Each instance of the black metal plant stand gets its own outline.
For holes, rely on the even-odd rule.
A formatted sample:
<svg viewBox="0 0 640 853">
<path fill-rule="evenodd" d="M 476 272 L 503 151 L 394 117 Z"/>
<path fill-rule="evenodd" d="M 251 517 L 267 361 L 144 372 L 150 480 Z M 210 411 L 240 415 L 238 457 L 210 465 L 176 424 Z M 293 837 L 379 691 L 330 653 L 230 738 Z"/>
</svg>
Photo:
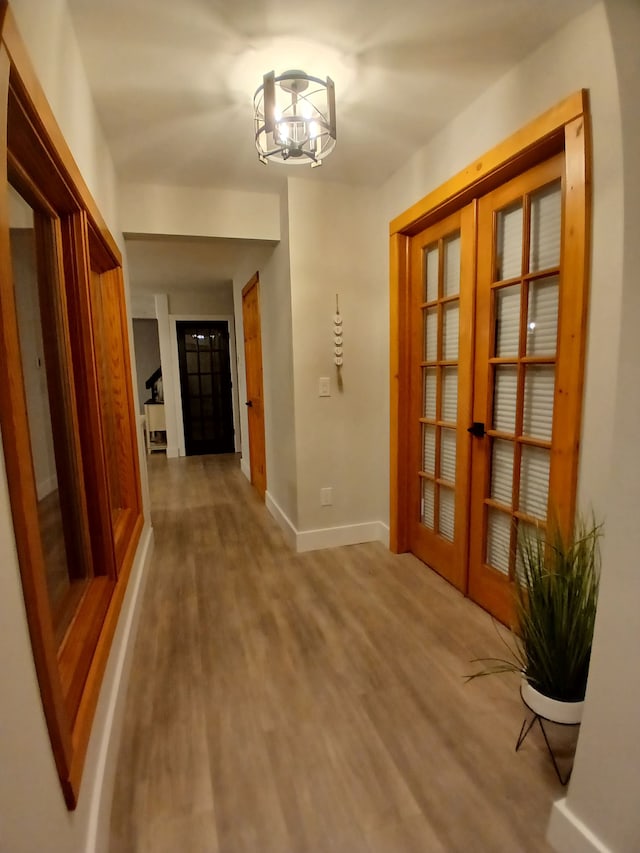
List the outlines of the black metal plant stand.
<svg viewBox="0 0 640 853">
<path fill-rule="evenodd" d="M 523 705 L 534 715 L 529 722 L 525 716 L 515 748 L 516 753 L 520 748 L 524 741 L 536 722 L 537 722 L 542 733 L 547 749 L 552 761 L 557 777 L 562 785 L 566 786 L 569 781 L 573 767 L 573 764 L 563 778 L 558 765 L 556 757 L 554 753 L 543 724 L 545 722 L 557 725 L 572 727 L 579 726 L 581 723 L 561 723 L 544 717 L 532 710 L 522 696 Z"/>
</svg>

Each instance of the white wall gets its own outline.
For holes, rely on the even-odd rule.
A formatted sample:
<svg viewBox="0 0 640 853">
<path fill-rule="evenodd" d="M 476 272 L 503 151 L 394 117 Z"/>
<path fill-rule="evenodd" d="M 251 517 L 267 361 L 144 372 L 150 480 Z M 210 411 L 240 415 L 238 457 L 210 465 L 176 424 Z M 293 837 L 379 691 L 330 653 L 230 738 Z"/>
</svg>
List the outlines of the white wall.
<svg viewBox="0 0 640 853">
<path fill-rule="evenodd" d="M 156 319 L 154 293 L 150 291 L 138 289 L 132 289 L 130 295 L 130 313 L 132 318 L 137 319 Z"/>
<path fill-rule="evenodd" d="M 614 451 L 609 466 L 609 485 L 605 493 L 606 519 L 605 536 L 602 546 L 603 569 L 586 705 L 573 774 L 566 799 L 553 813 L 550 832 L 557 849 L 568 853 L 607 850 L 623 853 L 640 850 L 640 739 L 638 732 L 640 697 L 640 572 L 637 567 L 640 542 L 638 511 L 640 504 L 640 456 L 636 445 L 640 420 L 640 336 L 640 289 L 637 282 L 640 265 L 640 161 L 637 150 L 640 131 L 638 46 L 640 42 L 640 6 L 636 0 L 608 0 L 607 8 L 615 51 L 623 134 L 624 178 L 624 208 L 603 235 L 609 238 L 614 229 L 623 245 L 623 301 L 619 345 L 613 352 L 615 371 L 610 375 L 615 395 L 615 407 L 601 410 L 611 430 Z M 617 100 L 617 92 L 611 92 L 612 100 Z"/>
<path fill-rule="evenodd" d="M 226 286 L 217 286 L 207 290 L 191 291 L 181 290 L 169 291 L 169 310 L 172 315 L 187 314 L 199 315 L 232 314 L 234 309 L 233 288 L 230 281 Z"/>
<path fill-rule="evenodd" d="M 279 230 L 278 195 L 274 193 L 258 193 L 245 191 L 132 184 L 124 184 L 120 186 L 119 199 L 122 230 L 126 233 L 186 236 L 199 236 L 277 241 L 280 237 Z"/>
<path fill-rule="evenodd" d="M 11 0 L 11 7 L 41 85 L 58 123 L 87 185 L 114 237 L 120 240 L 117 206 L 117 191 L 114 166 L 97 115 L 65 0 L 49 0 L 44 4 L 39 0 Z"/>
<path fill-rule="evenodd" d="M 388 287 L 385 233 L 374 232 L 376 191 L 298 178 L 289 178 L 289 206 L 294 383 L 298 490 L 298 526 L 300 533 L 349 526 L 351 540 L 377 538 L 378 533 L 359 526 L 379 522 L 387 514 L 388 474 Z M 343 322 L 343 364 L 339 371 L 334 364 L 333 318 L 336 311 L 336 293 Z M 333 505 L 320 506 L 320 488 L 332 487 Z M 319 397 L 319 377 L 330 378 L 331 397 Z M 312 542 L 331 544 L 330 538 L 302 538 L 302 548 Z"/>
<path fill-rule="evenodd" d="M 0 848 L 8 853 L 75 853 L 94 848 L 97 839 L 103 847 L 109 838 L 104 826 L 108 820 L 121 719 L 123 688 L 126 684 L 139 602 L 151 533 L 149 526 L 145 527 L 108 661 L 88 747 L 78 808 L 69 813 L 63 798 L 47 732 L 31 650 L 14 541 L 3 454 L 0 454 L 0 622 L 3 631 L 0 646 L 0 694 L 2 698 L 0 736 Z M 117 228 L 114 170 L 96 117 L 64 0 L 14 0 L 11 6 L 45 92 L 82 173 L 116 239 L 123 242 Z"/>
</svg>

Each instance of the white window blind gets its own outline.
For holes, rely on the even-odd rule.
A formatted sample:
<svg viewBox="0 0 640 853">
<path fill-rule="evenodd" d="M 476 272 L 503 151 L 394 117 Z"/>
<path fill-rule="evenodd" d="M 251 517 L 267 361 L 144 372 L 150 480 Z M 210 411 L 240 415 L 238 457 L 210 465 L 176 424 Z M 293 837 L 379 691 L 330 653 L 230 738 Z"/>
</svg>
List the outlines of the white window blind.
<svg viewBox="0 0 640 853">
<path fill-rule="evenodd" d="M 426 258 L 425 267 L 425 301 L 430 302 L 435 301 L 438 297 L 438 258 L 439 254 L 437 245 L 427 249 L 425 253 Z"/>
<path fill-rule="evenodd" d="M 428 425 L 423 425 L 423 472 L 435 475 L 435 427 Z"/>
<path fill-rule="evenodd" d="M 456 460 L 456 434 L 455 430 L 447 429 L 441 429 L 440 464 L 440 477 L 452 483 L 455 483 Z"/>
<path fill-rule="evenodd" d="M 512 442 L 501 440 L 494 440 L 492 450 L 491 481 L 491 490 L 490 494 L 493 499 L 508 506 L 512 504 L 513 477 L 514 467 L 514 446 Z"/>
<path fill-rule="evenodd" d="M 555 378 L 555 370 L 553 366 L 530 366 L 526 368 L 524 392 L 523 434 L 529 436 L 546 440 L 551 440 L 552 430 Z"/>
<path fill-rule="evenodd" d="M 496 356 L 501 357 L 517 356 L 519 352 L 521 287 L 519 284 L 499 289 L 496 294 Z"/>
<path fill-rule="evenodd" d="M 425 339 L 424 343 L 425 361 L 435 361 L 437 357 L 437 334 L 438 330 L 437 321 L 437 309 L 430 309 L 423 312 L 424 320 L 424 327 Z"/>
<path fill-rule="evenodd" d="M 439 497 L 439 518 L 438 522 L 439 532 L 441 536 L 449 541 L 453 541 L 454 537 L 455 507 L 454 491 L 440 486 Z"/>
<path fill-rule="evenodd" d="M 457 419 L 458 389 L 458 368 L 451 366 L 443 368 L 442 373 L 442 404 L 441 419 L 447 422 L 456 423 Z"/>
<path fill-rule="evenodd" d="M 535 193 L 531 198 L 530 219 L 530 247 L 529 270 L 533 272 L 559 266 L 560 260 L 561 230 L 561 186 L 559 180 Z"/>
<path fill-rule="evenodd" d="M 549 473 L 550 469 L 550 453 L 547 449 L 529 446 L 523 446 L 522 451 L 520 481 L 520 510 L 537 518 L 545 519 L 547 512 Z"/>
<path fill-rule="evenodd" d="M 517 366 L 499 366 L 495 368 L 494 391 L 494 403 L 493 420 L 494 428 L 499 431 L 509 433 L 515 433 L 517 394 Z"/>
<path fill-rule="evenodd" d="M 436 368 L 424 368 L 424 393 L 423 416 L 434 420 L 436 416 L 436 399 L 437 381 Z"/>
<path fill-rule="evenodd" d="M 507 576 L 509 572 L 509 554 L 510 548 L 511 516 L 492 508 L 488 510 L 487 529 L 487 550 L 486 559 L 487 563 Z"/>
<path fill-rule="evenodd" d="M 460 290 L 460 236 L 458 234 L 447 239 L 444 245 L 444 297 L 457 295 Z"/>
<path fill-rule="evenodd" d="M 521 201 L 517 205 L 498 212 L 496 257 L 497 261 L 497 280 L 504 280 L 521 276 L 522 260 L 523 214 Z"/>
<path fill-rule="evenodd" d="M 434 482 L 422 479 L 422 486 L 421 515 L 421 523 L 429 529 L 434 529 L 434 511 L 435 501 L 434 497 L 435 491 L 435 487 Z"/>
<path fill-rule="evenodd" d="M 527 355 L 554 355 L 556 351 L 559 301 L 559 280 L 558 275 L 550 278 L 531 283 L 529 293 L 527 324 Z"/>
<path fill-rule="evenodd" d="M 443 359 L 454 361 L 458 359 L 459 344 L 459 305 L 457 301 L 453 303 L 447 303 L 444 305 L 443 318 Z"/>
</svg>

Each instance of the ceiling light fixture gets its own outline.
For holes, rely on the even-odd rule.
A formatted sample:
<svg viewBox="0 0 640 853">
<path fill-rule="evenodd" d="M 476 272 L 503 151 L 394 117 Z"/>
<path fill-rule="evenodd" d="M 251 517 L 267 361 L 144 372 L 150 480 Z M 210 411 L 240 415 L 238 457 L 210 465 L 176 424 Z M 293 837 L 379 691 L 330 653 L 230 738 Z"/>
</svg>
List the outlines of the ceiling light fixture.
<svg viewBox="0 0 640 853">
<path fill-rule="evenodd" d="M 294 165 L 310 163 L 312 168 L 322 165 L 322 161 L 334 149 L 336 142 L 335 89 L 333 81 L 327 77 L 326 81 L 297 70 L 289 70 L 276 77 L 273 71 L 263 76 L 263 83 L 254 94 L 255 139 L 259 160 L 264 164 L 271 160 Z"/>
</svg>

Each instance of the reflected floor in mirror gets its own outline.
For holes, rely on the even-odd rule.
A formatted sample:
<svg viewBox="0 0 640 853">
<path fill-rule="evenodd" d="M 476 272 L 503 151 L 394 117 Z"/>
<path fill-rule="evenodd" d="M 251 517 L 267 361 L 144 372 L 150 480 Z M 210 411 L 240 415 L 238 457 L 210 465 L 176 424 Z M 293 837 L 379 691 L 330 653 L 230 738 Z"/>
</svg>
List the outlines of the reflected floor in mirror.
<svg viewBox="0 0 640 853">
<path fill-rule="evenodd" d="M 295 555 L 288 547 L 280 530 L 242 474 L 237 455 L 168 459 L 158 455 L 148 459 L 155 545 L 145 593 L 126 704 L 111 822 L 110 853 L 404 853 L 549 851 L 544 836 L 552 802 L 563 795 L 539 733 L 533 731 L 518 754 L 514 747 L 524 715 L 516 678 L 499 677 L 464 683 L 474 658 L 501 654 L 501 645 L 490 617 L 411 555 L 394 555 L 378 542 Z"/>
</svg>

